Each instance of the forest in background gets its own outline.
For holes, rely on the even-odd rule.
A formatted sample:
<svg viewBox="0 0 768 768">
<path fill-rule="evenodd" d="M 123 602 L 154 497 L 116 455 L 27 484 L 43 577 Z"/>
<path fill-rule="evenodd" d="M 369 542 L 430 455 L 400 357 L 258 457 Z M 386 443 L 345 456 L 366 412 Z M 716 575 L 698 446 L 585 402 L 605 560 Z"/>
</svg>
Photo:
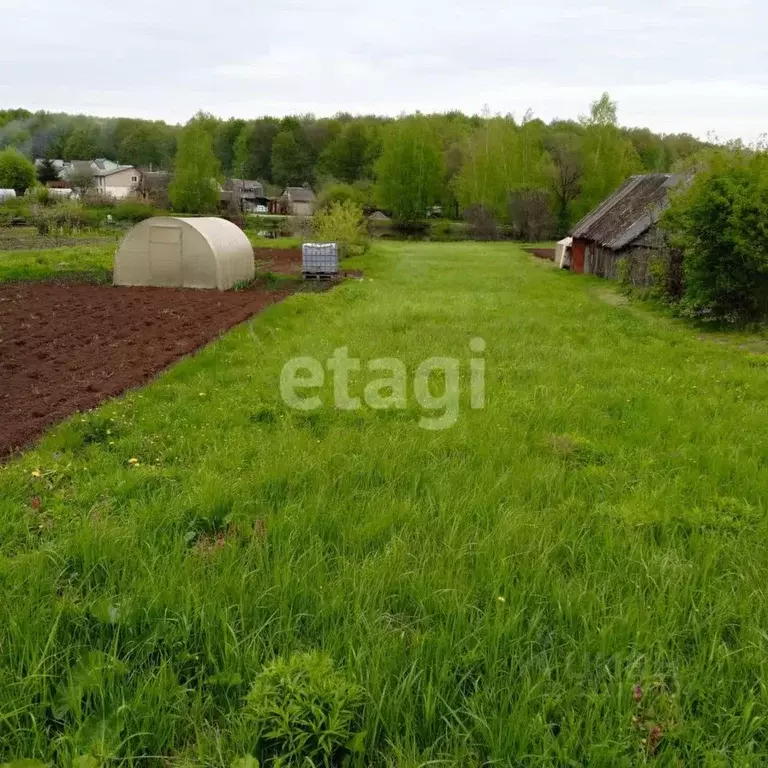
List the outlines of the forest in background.
<svg viewBox="0 0 768 768">
<path fill-rule="evenodd" d="M 434 205 L 447 218 L 485 217 L 503 225 L 524 219 L 532 237 L 538 232 L 563 232 L 633 173 L 681 170 L 707 144 L 688 134 L 662 135 L 645 128 L 629 128 L 618 125 L 617 105 L 604 93 L 582 117 L 545 123 L 529 112 L 521 119 L 487 113 L 470 116 L 460 113 L 402 115 L 397 118 L 340 114 L 330 118 L 304 116 L 221 119 L 201 111 L 185 126 L 132 118 L 106 118 L 30 111 L 22 109 L 0 110 L 0 150 L 13 146 L 28 157 L 71 160 L 103 157 L 144 168 L 174 170 L 178 143 L 185 129 L 203 127 L 210 138 L 218 176 L 258 179 L 277 192 L 286 185 L 311 184 L 320 194 L 347 189 L 365 208 L 382 207 L 400 221 L 420 220 Z"/>
</svg>

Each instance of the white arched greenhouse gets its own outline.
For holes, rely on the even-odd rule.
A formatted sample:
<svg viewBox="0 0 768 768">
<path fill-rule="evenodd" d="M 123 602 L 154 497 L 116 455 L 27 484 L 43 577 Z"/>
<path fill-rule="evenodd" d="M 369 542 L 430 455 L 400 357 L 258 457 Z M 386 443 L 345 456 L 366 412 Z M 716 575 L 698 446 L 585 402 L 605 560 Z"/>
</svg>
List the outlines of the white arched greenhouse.
<svg viewBox="0 0 768 768">
<path fill-rule="evenodd" d="M 253 249 L 244 232 L 234 224 L 221 218 L 209 217 L 196 218 L 154 217 L 137 224 L 125 235 L 116 254 L 114 268 L 114 284 L 128 286 L 157 286 L 218 289 L 227 290 L 239 282 L 253 279 L 255 272 Z"/>
</svg>

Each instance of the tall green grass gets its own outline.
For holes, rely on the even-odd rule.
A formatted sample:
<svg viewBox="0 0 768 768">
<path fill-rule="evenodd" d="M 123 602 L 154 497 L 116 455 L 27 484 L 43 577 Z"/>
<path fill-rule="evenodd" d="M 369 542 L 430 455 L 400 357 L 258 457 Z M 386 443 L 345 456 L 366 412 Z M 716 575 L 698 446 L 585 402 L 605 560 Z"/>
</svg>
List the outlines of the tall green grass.
<svg viewBox="0 0 768 768">
<path fill-rule="evenodd" d="M 768 485 L 768 366 L 762 357 L 696 339 L 695 332 L 654 315 L 598 300 L 597 280 L 559 272 L 510 245 L 385 244 L 357 262 L 367 277 L 323 294 L 300 294 L 268 310 L 150 384 L 52 431 L 39 446 L 0 470 L 0 755 L 68 766 L 80 755 L 115 765 L 226 765 L 248 753 L 268 761 L 280 752 L 263 728 L 297 700 L 324 719 L 323 701 L 342 702 L 344 740 L 331 759 L 364 766 L 480 765 L 757 765 L 768 756 L 766 489 Z M 280 401 L 277 384 L 284 361 L 299 354 L 325 359 L 340 345 L 361 358 L 400 357 L 412 371 L 432 355 L 469 359 L 469 339 L 486 339 L 487 408 L 469 410 L 465 364 L 462 415 L 453 429 L 430 433 L 417 427 L 422 412 L 413 402 L 405 411 L 336 411 L 327 380 L 321 410 L 306 414 L 290 411 Z M 369 376 L 352 381 L 359 394 Z"/>
<path fill-rule="evenodd" d="M 24 280 L 37 280 L 61 278 L 85 278 L 102 282 L 111 281 L 116 245 L 90 245 L 58 248 L 47 250 L 36 249 L 32 250 L 4 251 L 0 250 L 0 282 Z"/>
</svg>

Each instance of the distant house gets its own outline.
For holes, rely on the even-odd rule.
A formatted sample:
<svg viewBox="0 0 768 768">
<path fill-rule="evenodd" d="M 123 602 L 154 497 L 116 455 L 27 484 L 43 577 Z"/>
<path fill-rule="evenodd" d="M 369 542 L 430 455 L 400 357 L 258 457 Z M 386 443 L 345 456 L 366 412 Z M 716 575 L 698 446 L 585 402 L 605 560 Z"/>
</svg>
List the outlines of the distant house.
<svg viewBox="0 0 768 768">
<path fill-rule="evenodd" d="M 163 186 L 167 187 L 170 183 L 171 179 L 171 173 L 168 171 L 158 170 L 154 170 L 151 168 L 145 169 L 139 169 L 141 179 L 139 180 L 155 186 Z"/>
<path fill-rule="evenodd" d="M 143 168 L 139 169 L 139 183 L 136 191 L 138 197 L 160 208 L 167 208 L 170 204 L 168 197 L 170 184 L 172 179 L 171 172 L 160 170 L 154 170 L 151 166 L 148 168 Z"/>
<path fill-rule="evenodd" d="M 315 195 L 312 189 L 308 186 L 301 187 L 286 187 L 281 197 L 274 201 L 269 210 L 276 209 L 275 212 L 283 213 L 287 215 L 302 216 L 310 216 L 313 214 L 316 201 Z"/>
<path fill-rule="evenodd" d="M 67 162 L 60 160 L 52 160 L 53 164 L 59 173 L 60 180 L 70 182 L 80 174 L 90 174 L 94 181 L 94 188 L 97 193 L 119 199 L 132 195 L 138 189 L 141 178 L 141 172 L 132 165 L 122 165 L 104 158 L 98 158 L 93 160 L 75 160 Z M 43 160 L 36 160 L 37 167 L 41 164 Z"/>
<path fill-rule="evenodd" d="M 238 209 L 245 213 L 268 213 L 268 200 L 262 183 L 256 180 L 238 179 L 227 179 L 222 186 L 221 201 L 237 205 Z"/>
<path fill-rule="evenodd" d="M 138 188 L 140 180 L 140 173 L 135 166 L 118 164 L 112 161 L 101 158 L 89 162 L 92 170 L 97 192 L 103 195 L 110 196 L 120 199 L 129 196 Z"/>
<path fill-rule="evenodd" d="M 680 175 L 657 173 L 632 176 L 615 192 L 574 226 L 571 233 L 572 237 L 570 267 L 572 272 L 594 274 L 601 277 L 615 279 L 619 277 L 619 260 L 626 259 L 628 279 L 635 284 L 648 284 L 652 282 L 651 263 L 656 258 L 668 258 L 669 254 L 664 237 L 658 226 L 659 217 L 667 205 L 669 192 L 685 178 Z"/>
<path fill-rule="evenodd" d="M 59 159 L 55 159 L 50 161 L 54 169 L 60 174 L 66 164 L 63 160 Z M 41 167 L 44 161 L 43 159 L 37 158 L 34 163 L 36 170 Z"/>
</svg>

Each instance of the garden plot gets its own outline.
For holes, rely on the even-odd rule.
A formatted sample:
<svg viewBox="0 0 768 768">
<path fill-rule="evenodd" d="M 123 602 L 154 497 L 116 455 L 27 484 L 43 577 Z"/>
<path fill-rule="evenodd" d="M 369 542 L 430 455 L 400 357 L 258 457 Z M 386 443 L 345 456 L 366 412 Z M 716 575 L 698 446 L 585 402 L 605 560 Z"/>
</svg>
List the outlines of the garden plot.
<svg viewBox="0 0 768 768">
<path fill-rule="evenodd" d="M 283 249 L 261 248 L 254 248 L 254 258 L 256 262 L 256 267 L 258 272 L 271 272 L 277 274 L 291 274 L 300 275 L 302 270 L 302 252 L 300 248 Z"/>
<path fill-rule="evenodd" d="M 254 248 L 254 255 L 257 273 L 271 273 L 277 275 L 302 275 L 302 250 L 298 248 L 283 249 L 271 248 Z M 362 270 L 340 270 L 338 277 L 343 278 L 361 279 L 363 275 Z"/>
<path fill-rule="evenodd" d="M 127 389 L 146 382 L 181 357 L 196 350 L 225 331 L 294 291 L 295 285 L 269 290 L 264 288 L 233 292 L 154 288 L 126 288 L 85 285 L 11 283 L 0 286 L 0 457 L 26 445 L 47 427 L 78 411 L 89 409 Z"/>
</svg>

